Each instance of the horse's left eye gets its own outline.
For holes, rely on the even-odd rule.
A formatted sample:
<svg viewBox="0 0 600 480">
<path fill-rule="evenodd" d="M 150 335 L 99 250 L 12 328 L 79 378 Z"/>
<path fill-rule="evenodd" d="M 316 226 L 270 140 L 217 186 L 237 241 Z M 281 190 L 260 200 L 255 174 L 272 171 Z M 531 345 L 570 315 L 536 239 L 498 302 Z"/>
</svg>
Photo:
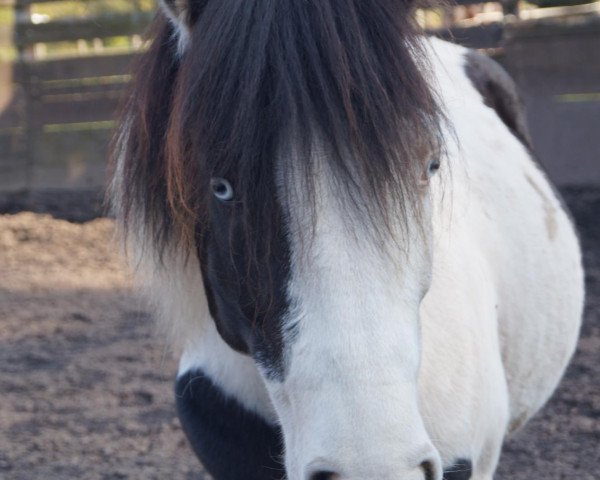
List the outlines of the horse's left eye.
<svg viewBox="0 0 600 480">
<path fill-rule="evenodd" d="M 432 175 L 436 173 L 440 168 L 441 164 L 439 159 L 436 158 L 431 160 L 428 167 L 428 171 L 429 175 Z"/>
<path fill-rule="evenodd" d="M 229 201 L 233 200 L 234 196 L 234 191 L 229 181 L 223 178 L 212 178 L 211 181 L 211 186 L 213 194 L 217 199 L 223 202 Z"/>
</svg>

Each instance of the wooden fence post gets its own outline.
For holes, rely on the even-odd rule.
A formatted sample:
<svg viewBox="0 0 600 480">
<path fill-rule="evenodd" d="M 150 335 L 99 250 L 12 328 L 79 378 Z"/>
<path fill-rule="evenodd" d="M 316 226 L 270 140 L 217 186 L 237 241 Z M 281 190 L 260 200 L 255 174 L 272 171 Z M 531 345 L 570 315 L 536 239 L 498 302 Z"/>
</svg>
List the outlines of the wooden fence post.
<svg viewBox="0 0 600 480">
<path fill-rule="evenodd" d="M 33 55 L 33 47 L 26 42 L 25 33 L 23 27 L 30 19 L 30 15 L 31 9 L 30 4 L 21 0 L 16 0 L 14 6 L 15 19 L 14 36 L 14 43 L 17 51 L 16 70 L 16 79 L 22 88 L 24 103 L 22 113 L 22 124 L 23 134 L 21 135 L 19 144 L 17 148 L 17 157 L 24 163 L 25 177 L 25 191 L 24 193 L 27 197 L 31 189 L 34 163 L 34 140 L 35 136 L 33 106 L 35 100 L 37 88 L 35 80 L 31 74 L 28 61 Z"/>
</svg>

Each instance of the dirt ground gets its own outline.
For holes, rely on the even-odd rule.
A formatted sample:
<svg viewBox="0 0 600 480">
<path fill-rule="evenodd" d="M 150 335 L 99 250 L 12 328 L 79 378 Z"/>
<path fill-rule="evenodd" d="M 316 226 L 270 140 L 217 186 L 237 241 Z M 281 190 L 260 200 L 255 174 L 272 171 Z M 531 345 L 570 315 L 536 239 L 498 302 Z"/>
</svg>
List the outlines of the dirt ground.
<svg viewBox="0 0 600 480">
<path fill-rule="evenodd" d="M 113 223 L 103 218 L 77 224 L 29 212 L 0 216 L 0 480 L 62 479 L 205 479 L 204 475 L 186 443 L 174 413 L 172 385 L 176 364 L 160 337 L 156 336 L 149 315 L 133 294 L 130 281 L 112 240 Z M 497 477 L 501 480 L 559 479 L 600 480 L 600 192 L 586 191 L 568 197 L 583 231 L 588 287 L 588 303 L 580 346 L 565 380 L 551 402 L 529 425 L 506 444 Z"/>
</svg>

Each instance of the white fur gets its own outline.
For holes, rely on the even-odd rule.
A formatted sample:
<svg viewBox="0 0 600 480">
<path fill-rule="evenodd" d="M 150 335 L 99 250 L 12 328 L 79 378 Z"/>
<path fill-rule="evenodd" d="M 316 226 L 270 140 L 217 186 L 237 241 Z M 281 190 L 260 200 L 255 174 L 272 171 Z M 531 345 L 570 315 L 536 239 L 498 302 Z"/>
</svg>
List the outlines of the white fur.
<svg viewBox="0 0 600 480">
<path fill-rule="evenodd" d="M 316 186 L 321 199 L 315 239 L 305 260 L 297 257 L 302 243 L 293 244 L 293 278 L 288 291 L 299 307 L 290 320 L 300 325 L 288 358 L 290 366 L 284 382 L 268 384 L 286 438 L 286 464 L 290 480 L 302 480 L 315 461 L 322 469 L 340 472 L 342 479 L 376 479 L 420 478 L 416 468 L 423 459 L 450 465 L 458 458 L 473 459 L 475 480 L 492 478 L 506 431 L 522 424 L 543 405 L 556 386 L 575 347 L 582 310 L 583 286 L 579 248 L 570 222 L 548 184 L 527 151 L 483 101 L 465 74 L 465 49 L 432 39 L 429 46 L 435 85 L 453 127 L 447 136 L 447 160 L 431 185 L 433 258 L 423 237 L 408 240 L 408 258 L 399 253 L 393 262 L 347 234 L 348 220 L 337 206 L 327 184 L 320 180 Z M 431 288 L 420 306 L 420 288 L 431 270 Z M 412 455 L 418 446 L 422 457 Z"/>
<path fill-rule="evenodd" d="M 444 441 L 435 443 L 445 460 L 458 456 L 474 455 L 474 478 L 492 478 L 505 431 L 520 426 L 543 405 L 556 386 L 575 347 L 583 308 L 583 276 L 579 246 L 571 224 L 543 174 L 532 160 L 526 149 L 499 120 L 495 112 L 483 104 L 479 95 L 464 73 L 465 49 L 432 39 L 430 43 L 437 84 L 460 145 L 448 141 L 451 187 L 444 191 L 437 182 L 433 184 L 435 238 L 433 284 L 422 306 L 423 342 L 423 364 L 420 380 L 425 420 L 433 437 Z M 442 170 L 441 179 L 449 174 Z"/>
<path fill-rule="evenodd" d="M 312 468 L 338 471 L 344 479 L 423 479 L 419 464 L 426 459 L 436 466 L 436 480 L 441 479 L 441 464 L 448 465 L 459 457 L 473 460 L 475 480 L 492 479 L 505 433 L 520 426 L 544 404 L 556 386 L 575 347 L 583 306 L 583 279 L 579 247 L 572 226 L 547 181 L 526 150 L 482 100 L 464 73 L 464 49 L 433 39 L 428 42 L 435 86 L 454 129 L 447 137 L 448 155 L 428 191 L 432 230 L 406 238 L 405 250 L 385 257 L 362 237 L 360 226 L 349 224 L 323 175 L 316 185 L 319 201 L 314 242 L 305 244 L 299 235 L 292 235 L 292 279 L 288 289 L 295 305 L 287 321 L 299 321 L 297 335 L 286 353 L 288 368 L 284 382 L 265 381 L 253 361 L 230 350 L 217 334 L 207 309 L 197 261 L 184 262 L 174 254 L 167 258 L 165 269 L 157 267 L 149 250 L 142 251 L 140 274 L 162 317 L 184 338 L 180 373 L 200 367 L 228 393 L 272 423 L 279 422 L 283 428 L 289 480 L 303 480 Z M 289 205 L 290 215 L 301 224 L 301 205 Z"/>
<path fill-rule="evenodd" d="M 178 52 L 181 56 L 189 43 L 190 31 L 190 25 L 186 22 L 187 12 L 183 7 L 175 7 L 180 9 L 179 11 L 175 11 L 166 4 L 164 0 L 160 0 L 160 5 L 162 9 L 175 28 L 175 34 L 177 38 L 178 46 Z"/>
<path fill-rule="evenodd" d="M 271 382 L 268 386 L 283 429 L 287 454 L 286 467 L 290 480 L 305 480 L 313 470 L 336 471 L 345 479 L 423 479 L 421 463 L 428 460 L 437 466 L 436 470 L 441 474 L 440 460 L 426 431 L 419 409 L 417 381 L 420 360 L 419 305 L 429 286 L 430 254 L 429 239 L 415 230 L 407 252 L 398 250 L 384 256 L 351 220 L 332 194 L 327 170 L 323 170 L 316 175 L 317 215 L 313 241 L 303 243 L 298 235 L 292 237 L 292 277 L 289 293 L 295 307 L 287 321 L 298 325 L 288 356 L 289 367 L 283 382 Z M 291 205 L 292 216 L 303 207 Z M 292 218 L 292 225 L 302 224 L 303 219 Z"/>
<path fill-rule="evenodd" d="M 277 420 L 262 380 L 251 358 L 231 350 L 221 338 L 210 316 L 206 299 L 200 267 L 196 258 L 192 257 L 186 259 L 179 257 L 171 251 L 163 259 L 164 264 L 160 265 L 153 255 L 138 255 L 139 261 L 137 268 L 142 287 L 155 309 L 162 324 L 167 326 L 167 333 L 174 342 L 183 348 L 179 370 L 180 375 L 192 370 L 199 369 L 220 385 L 224 393 L 236 399 L 249 410 L 259 414 L 270 423 L 275 424 Z"/>
</svg>

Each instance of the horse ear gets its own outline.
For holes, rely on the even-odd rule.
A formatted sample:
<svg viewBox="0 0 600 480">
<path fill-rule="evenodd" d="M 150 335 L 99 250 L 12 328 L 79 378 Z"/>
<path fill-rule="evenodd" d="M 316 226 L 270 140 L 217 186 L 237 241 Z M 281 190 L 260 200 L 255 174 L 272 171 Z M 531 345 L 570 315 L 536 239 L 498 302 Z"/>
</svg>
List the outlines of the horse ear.
<svg viewBox="0 0 600 480">
<path fill-rule="evenodd" d="M 164 12 L 178 30 L 181 36 L 188 35 L 189 31 L 198 18 L 201 8 L 201 4 L 205 3 L 205 1 L 193 0 L 160 0 L 161 7 Z"/>
</svg>

